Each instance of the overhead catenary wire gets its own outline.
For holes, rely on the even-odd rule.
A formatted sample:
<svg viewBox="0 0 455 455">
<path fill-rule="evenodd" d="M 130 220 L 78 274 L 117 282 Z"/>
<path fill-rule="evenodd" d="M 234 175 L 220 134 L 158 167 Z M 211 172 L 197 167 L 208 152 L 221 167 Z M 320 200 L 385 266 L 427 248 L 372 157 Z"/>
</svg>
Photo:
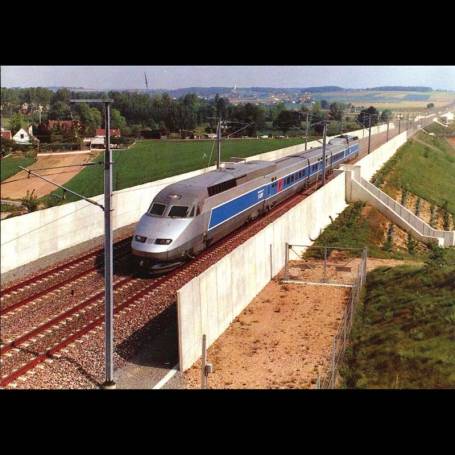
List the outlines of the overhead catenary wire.
<svg viewBox="0 0 455 455">
<path fill-rule="evenodd" d="M 62 166 L 58 166 L 43 168 L 36 168 L 32 170 L 35 171 L 49 170 L 62 168 L 75 167 L 80 166 L 78 167 L 88 166 L 105 164 L 102 162 L 90 162 L 92 163 L 78 164 L 66 165 Z"/>
</svg>

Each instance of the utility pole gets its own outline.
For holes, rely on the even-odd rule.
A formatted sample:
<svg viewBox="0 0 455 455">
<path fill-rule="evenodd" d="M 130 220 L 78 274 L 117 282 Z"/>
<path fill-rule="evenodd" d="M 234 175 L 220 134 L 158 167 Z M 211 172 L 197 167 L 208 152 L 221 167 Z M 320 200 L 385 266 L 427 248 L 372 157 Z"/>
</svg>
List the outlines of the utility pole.
<svg viewBox="0 0 455 455">
<path fill-rule="evenodd" d="M 112 220 L 112 152 L 110 146 L 110 106 L 114 100 L 110 99 L 82 99 L 80 100 L 71 100 L 72 103 L 97 103 L 104 104 L 105 126 L 105 144 L 104 167 L 104 222 L 105 230 L 104 235 L 105 239 L 104 246 L 104 268 L 105 290 L 105 381 L 102 388 L 109 389 L 114 389 L 116 386 L 113 375 L 113 292 L 113 243 Z"/>
<path fill-rule="evenodd" d="M 327 125 L 327 121 L 324 121 L 323 126 L 323 152 L 322 161 L 323 159 L 322 168 L 322 186 L 326 185 L 325 184 L 326 172 L 326 145 Z"/>
<path fill-rule="evenodd" d="M 221 169 L 220 168 L 221 160 L 221 118 L 219 118 L 217 130 L 217 170 Z"/>
<path fill-rule="evenodd" d="M 305 142 L 305 151 L 307 151 L 307 142 L 309 130 L 309 112 L 307 112 L 306 117 L 306 125 Z"/>
<path fill-rule="evenodd" d="M 371 119 L 372 115 L 370 113 L 369 116 L 369 129 L 368 146 L 368 154 L 370 153 L 371 145 Z"/>
<path fill-rule="evenodd" d="M 111 207 L 112 199 L 112 152 L 110 146 L 110 102 L 104 102 L 105 112 L 105 140 L 106 144 L 104 166 L 104 204 L 105 234 L 105 284 L 105 345 L 106 367 L 106 376 L 104 386 L 106 388 L 115 388 L 115 384 L 113 376 L 113 243 L 112 220 L 112 211 Z"/>
<path fill-rule="evenodd" d="M 398 117 L 399 125 L 399 133 L 398 134 L 402 133 L 401 132 L 401 116 Z"/>
</svg>

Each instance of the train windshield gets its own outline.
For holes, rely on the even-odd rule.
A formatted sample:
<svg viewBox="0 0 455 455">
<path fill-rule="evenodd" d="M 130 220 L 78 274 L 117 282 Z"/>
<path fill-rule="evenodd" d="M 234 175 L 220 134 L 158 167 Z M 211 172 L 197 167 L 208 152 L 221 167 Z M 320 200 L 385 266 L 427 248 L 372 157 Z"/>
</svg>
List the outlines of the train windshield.
<svg viewBox="0 0 455 455">
<path fill-rule="evenodd" d="M 188 209 L 188 207 L 186 206 L 172 206 L 169 212 L 168 216 L 170 217 L 174 217 L 183 218 L 187 217 Z"/>
<path fill-rule="evenodd" d="M 157 203 L 153 203 L 150 208 L 149 213 L 151 215 L 153 215 L 162 216 L 165 210 L 166 206 L 162 204 Z"/>
</svg>

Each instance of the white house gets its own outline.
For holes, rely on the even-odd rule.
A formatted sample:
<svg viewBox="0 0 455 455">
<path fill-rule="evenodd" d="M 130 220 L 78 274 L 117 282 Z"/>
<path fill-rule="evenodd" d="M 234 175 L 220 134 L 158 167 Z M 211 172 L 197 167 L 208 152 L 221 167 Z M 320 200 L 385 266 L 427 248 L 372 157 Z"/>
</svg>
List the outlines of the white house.
<svg viewBox="0 0 455 455">
<path fill-rule="evenodd" d="M 447 113 L 442 115 L 441 116 L 441 120 L 446 124 L 453 121 L 454 119 L 454 113 L 450 112 Z"/>
<path fill-rule="evenodd" d="M 20 144 L 30 144 L 32 135 L 31 132 L 31 128 L 30 126 L 28 133 L 25 129 L 21 128 L 12 138 L 15 143 Z"/>
</svg>

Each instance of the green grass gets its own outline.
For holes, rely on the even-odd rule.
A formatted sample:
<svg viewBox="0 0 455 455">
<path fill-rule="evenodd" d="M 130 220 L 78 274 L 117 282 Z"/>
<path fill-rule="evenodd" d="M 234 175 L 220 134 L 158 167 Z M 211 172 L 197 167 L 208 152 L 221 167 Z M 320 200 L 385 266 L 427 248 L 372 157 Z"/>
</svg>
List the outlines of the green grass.
<svg viewBox="0 0 455 455">
<path fill-rule="evenodd" d="M 429 145 L 426 146 L 411 139 L 399 149 L 392 161 L 386 164 L 386 184 L 383 188 L 385 192 L 390 192 L 394 188 L 404 188 L 416 195 L 441 207 L 447 199 L 449 212 L 455 215 L 455 150 L 444 138 L 418 133 L 417 138 Z M 379 170 L 378 175 L 384 174 L 384 170 Z"/>
<path fill-rule="evenodd" d="M 137 143 L 127 151 L 113 151 L 114 168 L 113 175 L 114 190 L 122 189 L 180 174 L 202 168 L 207 166 L 213 145 L 213 141 L 202 141 L 198 142 L 188 141 L 177 142 L 144 140 Z M 246 157 L 302 143 L 302 138 L 291 139 L 239 140 L 226 141 L 222 143 L 222 160 L 228 160 L 231 156 Z M 84 169 L 66 184 L 67 187 L 88 197 L 94 196 L 103 193 L 103 166 L 91 166 Z M 211 164 L 214 164 L 216 156 L 216 147 L 213 147 Z M 69 194 L 66 200 L 70 202 L 79 199 L 75 196 Z M 63 191 L 57 190 L 53 194 L 61 195 Z M 100 154 L 96 161 L 102 160 L 104 155 Z"/>
<path fill-rule="evenodd" d="M 423 266 L 382 267 L 369 273 L 363 298 L 357 309 L 351 336 L 352 342 L 348 349 L 340 371 L 345 387 L 350 388 L 455 388 L 455 248 L 443 250 L 436 249 L 439 260 L 430 260 Z"/>
<path fill-rule="evenodd" d="M 35 162 L 37 158 L 29 157 L 22 157 L 8 156 L 8 157 L 0 160 L 1 180 L 2 181 L 14 175 L 20 171 L 19 166 L 27 167 Z"/>
<path fill-rule="evenodd" d="M 376 209 L 370 208 L 369 215 L 365 216 L 361 213 L 366 204 L 360 202 L 356 202 L 348 206 L 321 234 L 316 240 L 313 245 L 318 247 L 323 246 L 357 248 L 361 248 L 368 247 L 368 257 L 402 259 L 422 259 L 425 255 L 410 255 L 406 252 L 397 250 L 387 251 L 383 249 L 384 237 L 383 227 L 379 224 L 380 218 L 380 214 Z M 319 257 L 321 253 L 320 248 L 316 249 L 309 248 L 306 252 L 306 257 Z M 355 256 L 359 255 L 359 251 L 347 252 L 347 253 Z"/>
</svg>

